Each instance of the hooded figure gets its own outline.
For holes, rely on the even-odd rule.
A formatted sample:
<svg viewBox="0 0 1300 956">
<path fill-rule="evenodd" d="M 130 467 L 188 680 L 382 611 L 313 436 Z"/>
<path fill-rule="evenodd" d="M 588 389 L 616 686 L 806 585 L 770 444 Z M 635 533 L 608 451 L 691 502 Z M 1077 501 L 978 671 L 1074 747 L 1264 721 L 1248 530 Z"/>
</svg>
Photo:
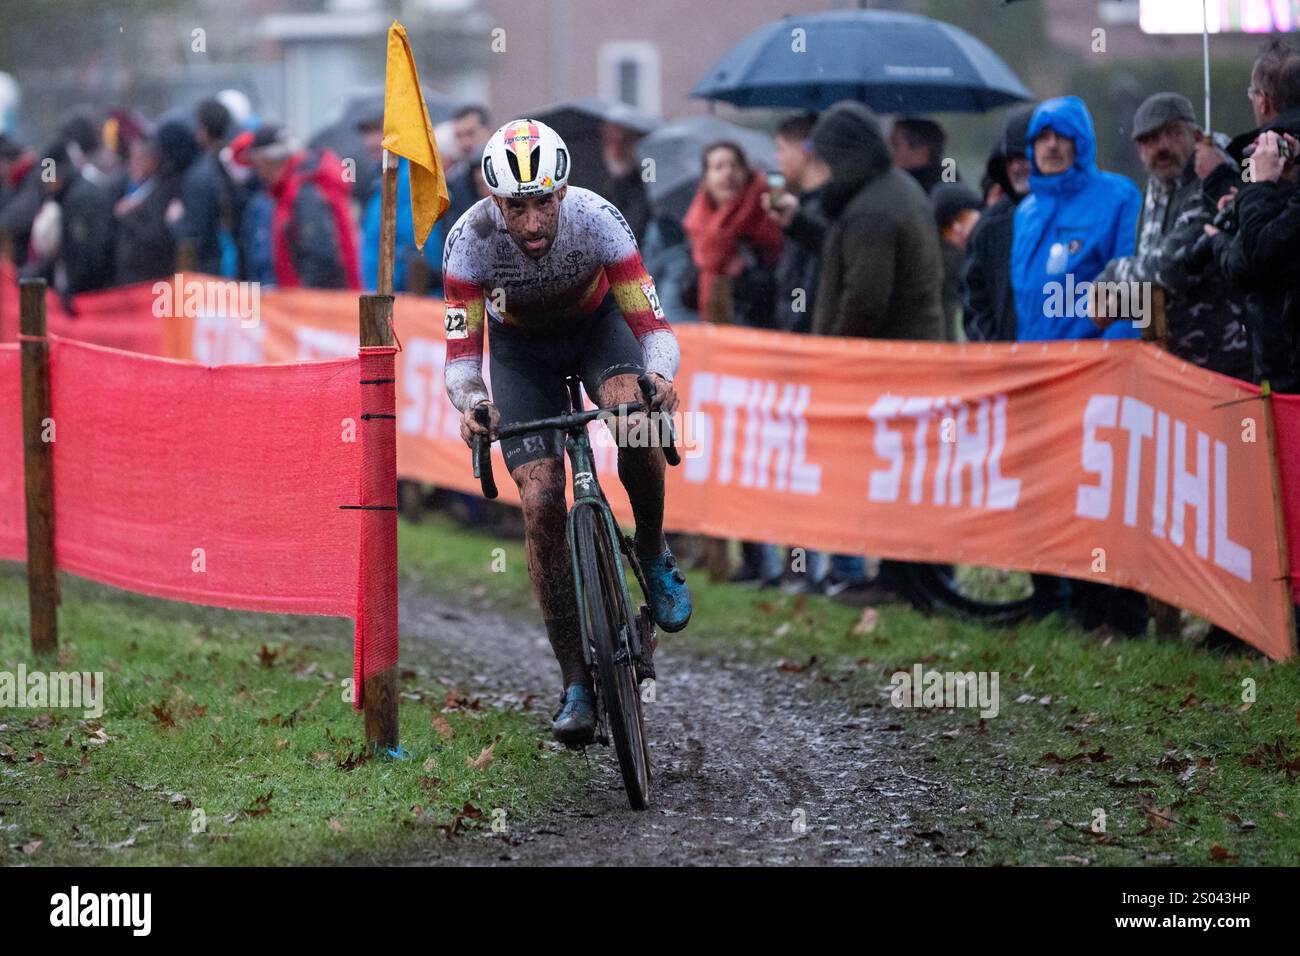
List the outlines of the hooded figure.
<svg viewBox="0 0 1300 956">
<path fill-rule="evenodd" d="M 1034 112 L 1027 135 L 1031 161 L 1030 194 L 1016 209 L 1013 230 L 1011 269 L 1017 316 L 1017 340 L 1024 341 L 1095 338 L 1136 338 L 1139 334 L 1131 320 L 1114 321 L 1103 333 L 1087 315 L 1087 292 L 1092 281 L 1111 259 L 1131 255 L 1135 245 L 1136 224 L 1143 200 L 1134 183 L 1117 174 L 1098 170 L 1095 161 L 1096 144 L 1092 121 L 1084 103 L 1076 96 L 1066 96 L 1045 100 Z M 1074 142 L 1073 166 L 1055 175 L 1044 175 L 1034 154 L 1034 141 L 1047 129 Z"/>
<path fill-rule="evenodd" d="M 824 112 L 811 132 L 812 148 L 828 165 L 832 173 L 822 195 L 822 209 L 830 225 L 823 248 L 812 326 L 813 334 L 874 338 L 939 340 L 945 337 L 941 295 L 943 278 L 940 248 L 931 208 L 925 192 L 907 172 L 893 167 L 889 148 L 875 115 L 861 103 L 841 101 Z"/>
</svg>

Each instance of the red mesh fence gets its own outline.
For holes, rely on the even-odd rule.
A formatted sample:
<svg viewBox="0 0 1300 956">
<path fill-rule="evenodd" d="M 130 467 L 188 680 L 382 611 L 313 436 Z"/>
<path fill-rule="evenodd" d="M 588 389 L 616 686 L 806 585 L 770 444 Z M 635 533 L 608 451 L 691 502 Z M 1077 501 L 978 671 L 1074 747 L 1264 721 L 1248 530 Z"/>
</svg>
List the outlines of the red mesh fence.
<svg viewBox="0 0 1300 956">
<path fill-rule="evenodd" d="M 339 506 L 354 502 L 362 454 L 356 430 L 359 362 L 354 359 L 284 365 L 211 367 L 118 351 L 54 337 L 51 341 L 51 410 L 56 429 L 54 451 L 56 548 L 58 567 L 105 583 L 165 598 L 247 610 L 353 616 L 356 606 L 358 515 Z"/>
<path fill-rule="evenodd" d="M 0 559 L 26 561 L 23 443 L 22 434 L 20 349 L 17 344 L 0 344 Z"/>
</svg>

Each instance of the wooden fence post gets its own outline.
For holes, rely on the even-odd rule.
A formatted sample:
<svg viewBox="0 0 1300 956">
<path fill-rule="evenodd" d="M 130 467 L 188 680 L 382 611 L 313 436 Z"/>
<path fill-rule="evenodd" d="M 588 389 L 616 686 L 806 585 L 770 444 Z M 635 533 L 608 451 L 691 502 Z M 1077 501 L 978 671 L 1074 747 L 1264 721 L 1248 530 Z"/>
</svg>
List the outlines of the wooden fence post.
<svg viewBox="0 0 1300 956">
<path fill-rule="evenodd" d="M 59 596 L 54 544 L 54 505 L 52 472 L 53 432 L 46 433 L 47 422 L 52 428 L 46 316 L 46 282 L 40 278 L 20 282 L 21 379 L 27 545 L 27 571 L 31 646 L 34 653 L 49 654 L 57 650 Z"/>
<path fill-rule="evenodd" d="M 398 715 L 398 666 L 396 662 L 380 672 L 364 677 L 363 697 L 362 701 L 366 740 L 371 751 L 381 753 L 397 749 L 399 738 Z M 360 343 L 362 347 L 393 346 L 393 335 L 391 321 L 393 310 L 393 295 L 362 295 L 360 299 Z M 363 422 L 362 434 L 363 448 L 373 427 L 395 427 L 395 421 Z M 393 486 L 387 489 L 385 505 L 395 506 L 396 488 L 395 470 Z M 394 537 L 391 566 L 396 574 L 396 543 Z M 365 511 L 363 521 L 376 514 L 387 514 L 391 512 Z M 397 613 L 395 604 L 391 612 Z"/>
</svg>

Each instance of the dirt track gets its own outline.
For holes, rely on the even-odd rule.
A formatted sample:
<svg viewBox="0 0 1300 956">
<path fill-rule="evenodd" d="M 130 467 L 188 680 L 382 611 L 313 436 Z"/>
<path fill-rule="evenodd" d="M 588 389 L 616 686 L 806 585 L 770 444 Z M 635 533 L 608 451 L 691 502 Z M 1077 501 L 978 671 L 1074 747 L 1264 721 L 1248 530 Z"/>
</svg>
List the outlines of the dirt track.
<svg viewBox="0 0 1300 956">
<path fill-rule="evenodd" d="M 864 707 L 855 712 L 806 694 L 808 677 L 768 667 L 675 652 L 669 636 L 656 655 L 657 701 L 646 705 L 653 774 L 651 808 L 638 814 L 628 807 L 612 748 L 592 747 L 586 751 L 596 770 L 595 781 L 584 795 L 524 824 L 512 823 L 505 834 L 479 833 L 436 848 L 425 863 L 488 865 L 504 863 L 593 865 L 604 864 L 932 864 L 958 861 L 975 842 L 973 833 L 940 832 L 939 826 L 960 805 L 962 796 L 918 769 L 912 740 L 889 707 Z M 558 671 L 539 622 L 533 616 L 511 617 L 430 595 L 404 583 L 401 612 L 404 659 L 424 665 L 486 699 L 509 702 L 537 694 L 548 717 L 559 695 Z M 801 834 L 794 826 L 799 810 L 806 826 Z"/>
</svg>

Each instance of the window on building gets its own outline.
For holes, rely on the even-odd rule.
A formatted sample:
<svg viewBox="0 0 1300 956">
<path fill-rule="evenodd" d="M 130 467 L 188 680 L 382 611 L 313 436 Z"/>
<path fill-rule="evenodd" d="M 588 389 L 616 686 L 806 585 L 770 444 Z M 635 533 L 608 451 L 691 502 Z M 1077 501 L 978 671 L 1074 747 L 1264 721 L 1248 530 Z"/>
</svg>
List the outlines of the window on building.
<svg viewBox="0 0 1300 956">
<path fill-rule="evenodd" d="M 660 58 L 657 46 L 649 41 L 617 41 L 602 44 L 598 51 L 598 90 L 602 98 L 628 104 L 642 112 L 655 116 L 661 113 Z"/>
</svg>

